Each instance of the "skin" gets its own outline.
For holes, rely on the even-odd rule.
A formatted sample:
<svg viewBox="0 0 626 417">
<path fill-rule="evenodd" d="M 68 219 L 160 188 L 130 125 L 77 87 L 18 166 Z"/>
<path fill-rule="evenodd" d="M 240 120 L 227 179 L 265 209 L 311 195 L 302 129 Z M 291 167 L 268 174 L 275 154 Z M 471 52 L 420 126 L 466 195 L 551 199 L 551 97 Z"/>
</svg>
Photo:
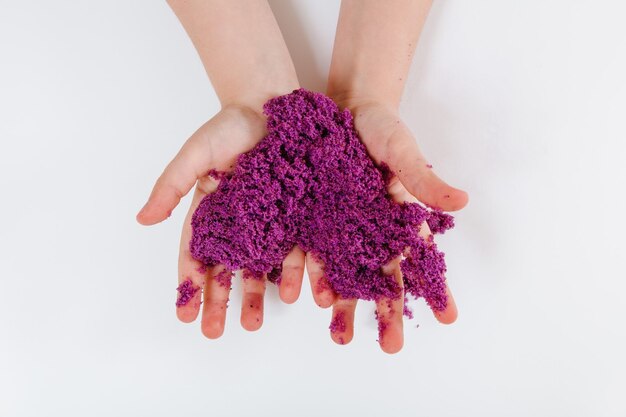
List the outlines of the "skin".
<svg viewBox="0 0 626 417">
<path fill-rule="evenodd" d="M 202 304 L 202 331 L 209 339 L 222 336 L 230 288 L 223 288 L 212 278 L 224 268 L 220 265 L 203 272 L 200 263 L 190 256 L 188 245 L 191 235 L 191 216 L 204 196 L 216 189 L 216 183 L 205 174 L 211 169 L 226 171 L 232 168 L 238 155 L 249 150 L 265 136 L 265 119 L 261 113 L 262 104 L 272 97 L 288 93 L 300 86 L 286 46 L 268 3 L 263 0 L 234 1 L 226 0 L 170 0 L 169 4 L 193 42 L 222 105 L 221 111 L 196 131 L 186 142 L 158 179 L 146 204 L 137 216 L 137 221 L 144 225 L 153 225 L 166 219 L 184 196 L 195 186 L 191 205 L 183 226 L 180 244 L 178 282 L 191 279 L 195 286 L 203 288 L 188 304 L 177 308 L 177 316 L 183 323 L 196 320 Z M 241 326 L 253 332 L 262 326 L 265 283 L 264 279 L 260 280 L 244 279 L 241 318 Z"/>
<path fill-rule="evenodd" d="M 329 77 L 327 94 L 341 106 L 349 108 L 355 118 L 355 126 L 374 161 L 387 163 L 397 175 L 389 185 L 389 193 L 395 201 L 421 202 L 448 211 L 460 210 L 468 203 L 468 195 L 464 191 L 451 187 L 437 176 L 417 145 L 415 138 L 399 116 L 399 106 L 418 39 L 431 5 L 431 0 L 394 0 L 383 2 L 372 0 L 342 0 Z M 403 346 L 402 316 L 403 299 L 394 300 L 380 300 L 377 304 L 378 319 L 387 324 L 379 339 L 382 350 L 388 353 L 397 353 Z M 458 313 L 452 294 L 447 287 L 448 305 L 444 311 L 434 311 L 434 315 L 441 323 L 450 324 L 456 320 Z M 353 318 L 357 300 L 338 300 L 333 307 L 333 315 L 343 311 L 349 317 Z M 331 334 L 333 340 L 347 343 L 353 335 L 353 319 L 346 319 L 346 335 Z M 402 283 L 399 258 L 386 265 L 386 273 L 391 273 Z M 419 232 L 424 237 L 429 237 L 430 231 L 424 223 Z"/>
<path fill-rule="evenodd" d="M 204 196 L 215 190 L 217 183 L 205 174 L 211 169 L 226 171 L 232 168 L 238 155 L 249 150 L 265 136 L 265 120 L 261 112 L 262 104 L 271 97 L 288 93 L 299 87 L 296 73 L 278 26 L 266 1 L 254 0 L 243 2 L 223 0 L 169 0 L 170 4 L 195 46 L 222 105 L 222 110 L 193 134 L 159 177 L 146 204 L 136 217 L 142 225 L 153 225 L 166 219 L 184 196 L 195 186 L 192 202 L 182 229 L 179 258 L 179 283 L 187 279 L 203 289 L 188 304 L 177 308 L 177 316 L 183 323 L 196 320 L 202 305 L 201 329 L 206 337 L 213 339 L 223 334 L 230 289 L 222 286 L 213 278 L 225 268 L 220 265 L 203 270 L 199 262 L 190 256 L 188 245 L 191 235 L 191 216 Z M 327 94 L 342 107 L 350 108 L 355 118 L 355 125 L 373 160 L 386 162 L 397 175 L 389 185 L 389 193 L 395 201 L 417 201 L 449 211 L 461 209 L 469 201 L 466 193 L 448 185 L 434 174 L 411 133 L 398 116 L 398 108 L 416 43 L 431 3 L 423 0 L 379 2 L 375 0 L 343 0 L 329 77 Z M 324 278 L 323 267 L 312 256 L 295 247 L 284 260 L 279 295 L 286 304 L 298 300 L 306 266 L 314 299 L 321 308 L 333 307 L 333 316 L 344 313 L 345 331 L 330 334 L 338 344 L 348 344 L 354 335 L 354 316 L 357 300 L 338 298 Z M 386 326 L 379 339 L 382 350 L 388 353 L 398 352 L 403 346 L 402 313 L 404 300 L 400 298 L 395 300 L 384 299 L 377 302 L 378 318 Z M 265 279 L 244 279 L 241 324 L 247 331 L 259 330 L 263 321 L 263 302 L 266 283 Z M 448 288 L 449 303 L 446 311 L 433 313 L 441 323 L 453 323 L 457 316 L 456 305 Z M 402 281 L 398 257 L 383 268 L 385 273 L 394 275 L 400 285 Z M 425 238 L 431 233 L 425 223 L 420 232 Z"/>
</svg>

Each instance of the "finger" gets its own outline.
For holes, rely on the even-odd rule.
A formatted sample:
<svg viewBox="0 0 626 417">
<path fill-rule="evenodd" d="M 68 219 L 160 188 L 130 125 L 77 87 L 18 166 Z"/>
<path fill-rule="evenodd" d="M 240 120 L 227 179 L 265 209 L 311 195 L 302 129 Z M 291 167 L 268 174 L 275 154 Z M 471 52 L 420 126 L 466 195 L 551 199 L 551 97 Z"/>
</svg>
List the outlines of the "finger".
<svg viewBox="0 0 626 417">
<path fill-rule="evenodd" d="M 204 288 L 204 299 L 201 326 L 202 332 L 207 338 L 214 339 L 219 338 L 224 332 L 226 314 L 230 291 L 231 287 L 230 282 L 232 275 L 231 271 L 227 270 L 224 266 L 219 265 L 209 269 Z"/>
<path fill-rule="evenodd" d="M 306 267 L 309 278 L 314 299 L 317 305 L 323 308 L 328 308 L 335 302 L 336 296 L 327 280 L 324 276 L 323 267 L 313 256 L 310 252 L 306 254 Z"/>
<path fill-rule="evenodd" d="M 398 257 L 391 262 L 383 269 L 383 273 L 391 273 L 402 290 L 396 298 L 382 298 L 376 302 L 376 316 L 378 321 L 379 339 L 378 339 L 381 349 L 385 352 L 391 354 L 399 352 L 402 348 L 404 339 L 403 334 L 404 293 L 402 288 L 403 282 L 399 264 L 401 259 Z"/>
<path fill-rule="evenodd" d="M 455 322 L 458 316 L 458 312 L 456 304 L 451 292 L 448 286 L 446 284 L 446 295 L 447 297 L 446 308 L 442 311 L 433 310 L 433 314 L 440 323 L 445 324 L 451 324 Z"/>
<path fill-rule="evenodd" d="M 468 203 L 468 196 L 466 192 L 448 185 L 434 173 L 432 167 L 424 157 L 410 131 L 404 124 L 400 123 L 397 128 L 389 139 L 389 145 L 390 153 L 388 162 L 406 189 L 421 202 L 446 211 L 454 211 L 462 208 Z"/>
<path fill-rule="evenodd" d="M 451 324 L 455 322 L 458 316 L 458 310 L 454 299 L 446 281 L 445 285 L 446 297 L 446 308 L 442 310 L 431 309 L 431 310 L 438 321 L 443 324 Z M 430 237 L 432 234 L 428 225 L 425 221 L 420 228 L 419 235 L 423 238 L 428 242 Z"/>
<path fill-rule="evenodd" d="M 294 303 L 298 298 L 300 293 L 303 279 L 305 260 L 305 254 L 299 247 L 295 246 L 283 261 L 279 287 L 279 294 L 282 301 L 289 304 Z"/>
<path fill-rule="evenodd" d="M 193 322 L 196 318 L 198 314 L 201 302 L 202 290 L 202 285 L 196 285 L 189 277 L 180 283 L 176 289 L 178 294 L 176 304 L 176 311 L 178 319 L 183 322 L 188 323 Z"/>
<path fill-rule="evenodd" d="M 191 220 L 193 214 L 202 199 L 206 194 L 214 189 L 215 185 L 211 185 L 208 181 L 199 182 L 193 197 L 190 208 L 184 221 L 179 248 L 178 271 L 179 292 L 177 303 L 177 315 L 180 320 L 184 322 L 191 322 L 195 320 L 199 312 L 200 307 L 201 293 L 200 289 L 204 286 L 207 271 L 203 264 L 192 257 L 190 253 L 189 244 L 192 235 Z M 191 299 L 188 295 L 192 295 Z"/>
<path fill-rule="evenodd" d="M 137 221 L 144 225 L 151 225 L 162 221 L 168 218 L 181 199 L 187 194 L 198 178 L 205 175 L 213 164 L 209 138 L 217 133 L 214 118 L 202 126 L 188 139 L 175 157 L 167 166 L 155 184 L 146 204 L 137 215 Z"/>
<path fill-rule="evenodd" d="M 354 316 L 358 299 L 345 299 L 338 297 L 333 306 L 333 310 L 332 319 L 329 327 L 332 340 L 341 345 L 348 344 L 353 339 L 354 329 Z"/>
<path fill-rule="evenodd" d="M 447 303 L 446 308 L 442 311 L 432 310 L 437 320 L 444 324 L 450 324 L 456 321 L 458 314 L 457 306 L 449 288 L 446 282 L 446 287 Z M 410 194 L 400 182 L 392 180 L 392 181 L 389 185 L 389 192 L 393 199 L 398 202 L 417 202 L 416 198 Z M 422 238 L 428 242 L 432 233 L 427 222 L 423 222 L 420 227 L 419 234 Z"/>
<path fill-rule="evenodd" d="M 266 279 L 265 276 L 258 278 L 252 276 L 248 271 L 244 271 L 243 276 L 243 293 L 241 315 L 240 321 L 243 328 L 249 331 L 253 331 L 257 330 L 262 326 L 263 318 L 265 283 Z"/>
</svg>

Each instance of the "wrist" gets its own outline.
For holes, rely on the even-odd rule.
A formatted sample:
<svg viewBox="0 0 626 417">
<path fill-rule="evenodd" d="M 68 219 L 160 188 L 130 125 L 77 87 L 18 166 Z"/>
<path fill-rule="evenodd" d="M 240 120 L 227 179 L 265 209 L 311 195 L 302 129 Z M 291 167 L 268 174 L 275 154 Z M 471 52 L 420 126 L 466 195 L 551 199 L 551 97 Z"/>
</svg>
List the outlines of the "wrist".
<svg viewBox="0 0 626 417">
<path fill-rule="evenodd" d="M 380 57 L 374 56 L 369 49 L 352 45 L 343 45 L 335 45 L 335 49 L 340 51 L 347 50 L 352 50 L 352 54 L 342 54 L 336 51 L 333 54 L 327 87 L 327 94 L 338 101 L 353 105 L 360 105 L 364 103 L 379 103 L 391 108 L 398 109 L 400 101 L 404 88 L 408 65 L 404 63 L 398 63 L 393 59 L 387 59 L 388 63 L 383 65 Z"/>
<path fill-rule="evenodd" d="M 348 108 L 356 118 L 361 113 L 369 113 L 373 110 L 381 111 L 387 114 L 398 114 L 398 105 L 388 97 L 361 93 L 351 90 L 343 90 L 339 91 L 329 91 L 327 95 L 342 109 Z"/>
<path fill-rule="evenodd" d="M 233 115 L 243 116 L 244 119 L 249 120 L 257 120 L 262 121 L 265 125 L 265 121 L 262 109 L 262 107 L 256 106 L 251 106 L 242 102 L 232 102 L 227 104 L 223 104 L 221 107 L 220 113 L 224 114 Z"/>
<path fill-rule="evenodd" d="M 269 99 L 290 93 L 300 87 L 297 80 L 294 76 L 291 80 L 283 83 L 264 83 L 264 79 L 259 81 L 254 88 L 244 89 L 238 88 L 229 93 L 218 91 L 218 95 L 222 108 L 232 107 L 239 108 L 248 108 L 262 114 L 263 110 L 263 106 Z"/>
<path fill-rule="evenodd" d="M 383 106 L 388 109 L 397 111 L 399 107 L 403 84 L 389 88 L 385 88 L 383 83 L 362 79 L 361 80 L 353 78 L 346 82 L 336 82 L 330 78 L 328 82 L 327 95 L 337 103 L 344 107 L 352 108 L 373 105 Z"/>
</svg>

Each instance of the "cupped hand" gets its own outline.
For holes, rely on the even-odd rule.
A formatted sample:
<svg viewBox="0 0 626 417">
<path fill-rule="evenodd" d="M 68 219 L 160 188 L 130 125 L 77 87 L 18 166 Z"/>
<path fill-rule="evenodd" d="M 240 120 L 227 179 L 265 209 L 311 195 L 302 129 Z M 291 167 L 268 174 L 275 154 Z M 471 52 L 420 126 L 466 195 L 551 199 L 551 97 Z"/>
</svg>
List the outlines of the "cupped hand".
<svg viewBox="0 0 626 417">
<path fill-rule="evenodd" d="M 190 292 L 191 298 L 184 304 L 177 302 L 177 317 L 184 322 L 191 322 L 196 319 L 202 304 L 202 331 L 208 338 L 219 338 L 223 333 L 227 306 L 230 292 L 230 271 L 225 271 L 225 266 L 219 265 L 208 269 L 190 255 L 189 246 L 192 233 L 191 226 L 191 217 L 203 197 L 217 188 L 217 182 L 208 174 L 211 170 L 228 171 L 232 169 L 239 154 L 246 152 L 253 148 L 265 135 L 265 117 L 259 112 L 247 106 L 229 105 L 197 130 L 186 142 L 158 179 L 147 202 L 137 216 L 137 221 L 144 225 L 153 225 L 166 219 L 184 196 L 195 186 L 192 202 L 184 222 L 181 236 L 178 267 L 178 278 L 179 286 L 189 280 L 194 290 Z M 265 288 L 265 276 L 263 279 L 247 278 L 243 280 L 243 295 L 241 315 L 241 324 L 245 329 L 253 331 L 261 327 L 263 319 L 263 303 Z"/>
<path fill-rule="evenodd" d="M 417 202 L 446 211 L 455 211 L 464 207 L 468 201 L 468 195 L 463 191 L 450 186 L 436 175 L 431 165 L 421 152 L 413 135 L 394 109 L 375 102 L 367 102 L 354 105 L 337 100 L 339 105 L 350 109 L 354 117 L 355 127 L 370 155 L 377 163 L 386 163 L 395 174 L 388 186 L 389 195 L 397 202 Z M 280 296 L 286 302 L 293 302 L 297 298 L 302 278 L 301 272 L 306 264 L 314 299 L 321 308 L 333 307 L 331 326 L 331 337 L 336 343 L 347 344 L 352 340 L 354 332 L 354 316 L 357 303 L 357 299 L 342 299 L 335 294 L 324 277 L 323 268 L 310 253 L 305 255 L 297 247 L 286 261 L 290 267 L 284 273 L 280 286 Z M 384 298 L 376 302 L 376 314 L 379 325 L 379 343 L 382 350 L 388 353 L 397 353 L 403 346 L 403 325 L 404 293 L 397 298 L 391 299 Z M 447 308 L 442 311 L 433 310 L 434 315 L 440 323 L 449 324 L 455 321 L 458 314 L 456 305 L 449 288 L 446 288 L 448 299 Z M 396 258 L 382 269 L 385 274 L 395 276 L 399 285 L 402 286 L 402 274 L 400 270 L 400 259 Z M 420 235 L 427 240 L 432 233 L 425 222 L 420 228 Z"/>
</svg>

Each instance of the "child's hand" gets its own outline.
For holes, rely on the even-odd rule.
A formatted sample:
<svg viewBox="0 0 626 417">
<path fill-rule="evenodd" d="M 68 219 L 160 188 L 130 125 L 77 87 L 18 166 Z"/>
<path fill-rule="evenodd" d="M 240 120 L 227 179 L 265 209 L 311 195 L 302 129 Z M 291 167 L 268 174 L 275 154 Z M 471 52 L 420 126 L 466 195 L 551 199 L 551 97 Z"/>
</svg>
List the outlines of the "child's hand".
<svg viewBox="0 0 626 417">
<path fill-rule="evenodd" d="M 378 163 L 385 162 L 396 175 L 391 181 L 388 188 L 390 196 L 397 202 L 418 202 L 447 211 L 454 211 L 463 208 L 468 202 L 467 193 L 448 185 L 435 174 L 431 165 L 421 152 L 415 139 L 405 124 L 401 121 L 397 112 L 380 103 L 366 102 L 351 107 L 355 120 L 355 127 L 373 159 Z M 377 315 L 381 331 L 379 335 L 379 343 L 383 351 L 390 353 L 398 352 L 403 346 L 403 294 L 397 299 L 382 299 L 376 303 Z M 353 338 L 354 312 L 358 300 L 337 300 L 333 307 L 333 319 L 339 314 L 343 314 L 345 325 L 345 332 L 332 332 L 331 337 L 338 343 L 347 343 Z M 449 324 L 456 320 L 458 312 L 451 291 L 447 288 L 448 301 L 447 308 L 443 311 L 432 311 L 439 322 Z M 398 279 L 398 284 L 402 284 L 398 258 L 389 264 L 385 272 L 389 274 L 393 273 Z M 431 235 L 428 224 L 423 223 L 420 229 L 420 235 L 426 239 Z"/>
<path fill-rule="evenodd" d="M 436 175 L 432 166 L 421 152 L 414 137 L 408 128 L 400 118 L 397 111 L 380 103 L 370 102 L 354 105 L 338 101 L 338 104 L 348 107 L 354 115 L 355 127 L 372 158 L 378 163 L 385 162 L 396 175 L 389 185 L 390 192 L 401 197 L 410 196 L 431 207 L 436 207 L 445 211 L 456 211 L 464 207 L 468 201 L 468 195 L 463 191 L 452 187 L 447 184 Z"/>
<path fill-rule="evenodd" d="M 355 127 L 371 156 L 377 163 L 386 162 L 396 175 L 391 181 L 388 189 L 392 198 L 398 202 L 419 202 L 448 211 L 459 210 L 467 204 L 468 196 L 464 191 L 451 187 L 434 174 L 432 167 L 421 153 L 413 136 L 396 112 L 381 104 L 370 102 L 354 105 L 347 104 L 354 116 Z M 306 258 L 306 267 L 310 278 L 314 299 L 319 306 L 325 308 L 333 306 L 333 321 L 340 317 L 345 325 L 339 326 L 342 330 L 331 332 L 331 336 L 336 343 L 343 344 L 349 343 L 353 337 L 354 317 L 357 299 L 339 299 L 324 278 L 322 267 L 307 253 Z M 376 304 L 380 332 L 379 341 L 381 348 L 388 353 L 398 352 L 403 346 L 403 293 L 396 299 L 381 299 Z M 457 309 L 451 293 L 448 288 L 448 307 L 442 312 L 434 311 L 435 317 L 442 323 L 448 324 L 454 322 L 457 316 Z M 283 276 L 281 284 L 281 298 L 285 301 L 283 285 L 289 288 L 300 288 L 302 277 L 300 273 Z M 399 265 L 400 258 L 387 265 L 384 272 L 397 277 L 398 283 L 402 286 L 402 277 Z M 289 264 L 292 270 L 302 271 L 305 261 L 305 255 L 300 254 L 291 256 Z M 431 235 L 428 225 L 424 222 L 419 233 L 425 238 Z M 336 100 L 340 106 L 347 105 L 340 100 Z"/>
<path fill-rule="evenodd" d="M 373 0 L 342 0 L 328 83 L 328 93 L 340 106 L 349 108 L 354 116 L 355 127 L 372 158 L 377 162 L 385 162 L 397 176 L 389 184 L 389 192 L 396 201 L 418 201 L 447 211 L 458 210 L 466 205 L 468 198 L 465 192 L 449 186 L 433 173 L 432 167 L 420 151 L 410 131 L 400 119 L 398 113 L 400 101 L 417 41 L 431 4 L 431 0 L 381 2 Z M 382 300 L 377 303 L 381 348 L 387 353 L 399 352 L 403 344 L 402 321 L 402 298 L 395 300 Z M 352 339 L 354 314 L 356 300 L 334 300 L 335 296 L 328 285 L 317 285 L 314 295 L 319 305 L 326 306 L 334 304 L 333 318 L 343 315 L 342 332 L 335 331 L 330 334 L 337 343 L 347 343 Z M 458 314 L 454 301 L 450 295 L 447 310 L 434 314 L 442 323 L 452 323 Z M 387 266 L 387 273 L 393 272 L 401 284 L 400 263 L 396 260 Z M 426 224 L 420 229 L 426 236 L 430 234 Z"/>
<path fill-rule="evenodd" d="M 191 322 L 197 318 L 202 294 L 204 294 L 202 321 L 202 331 L 208 338 L 217 338 L 223 333 L 226 310 L 230 288 L 220 285 L 213 277 L 225 268 L 220 265 L 205 271 L 200 262 L 192 258 L 189 251 L 189 243 L 191 236 L 191 217 L 202 198 L 216 188 L 216 182 L 207 175 L 209 170 L 228 171 L 233 167 L 238 155 L 251 149 L 265 134 L 265 119 L 259 112 L 243 106 L 228 106 L 197 130 L 187 141 L 176 156 L 169 164 L 157 181 L 147 203 L 137 216 L 137 220 L 144 225 L 151 225 L 165 220 L 183 197 L 195 186 L 192 203 L 183 225 L 180 246 L 178 269 L 178 284 L 190 279 L 195 288 L 203 288 L 203 291 L 196 291 L 192 299 L 184 305 L 177 307 L 177 316 L 184 322 Z M 245 279 L 244 284 L 243 301 L 241 315 L 242 326 L 249 330 L 256 330 L 261 326 L 263 317 L 263 299 L 265 284 L 263 280 Z"/>
<path fill-rule="evenodd" d="M 191 216 L 203 197 L 214 189 L 217 184 L 207 174 L 210 170 L 227 171 L 233 167 L 238 155 L 251 149 L 265 134 L 265 119 L 261 113 L 262 104 L 271 97 L 287 93 L 300 86 L 287 49 L 270 7 L 266 1 L 247 2 L 244 8 L 238 1 L 167 0 L 190 37 L 209 76 L 222 105 L 222 111 L 201 127 L 184 145 L 159 178 L 147 203 L 136 218 L 141 224 L 150 225 L 166 219 L 182 198 L 196 184 L 193 200 L 182 230 L 179 258 L 178 283 L 190 281 L 181 288 L 185 296 L 178 299 L 177 315 L 184 323 L 196 320 L 203 295 L 202 331 L 209 338 L 217 338 L 223 333 L 229 286 L 221 286 L 218 281 L 226 283 L 229 272 L 218 266 L 205 271 L 201 264 L 190 256 L 189 243 L 191 236 Z M 256 330 L 262 325 L 265 280 L 245 279 L 241 320 L 243 327 L 249 330 Z"/>
</svg>

